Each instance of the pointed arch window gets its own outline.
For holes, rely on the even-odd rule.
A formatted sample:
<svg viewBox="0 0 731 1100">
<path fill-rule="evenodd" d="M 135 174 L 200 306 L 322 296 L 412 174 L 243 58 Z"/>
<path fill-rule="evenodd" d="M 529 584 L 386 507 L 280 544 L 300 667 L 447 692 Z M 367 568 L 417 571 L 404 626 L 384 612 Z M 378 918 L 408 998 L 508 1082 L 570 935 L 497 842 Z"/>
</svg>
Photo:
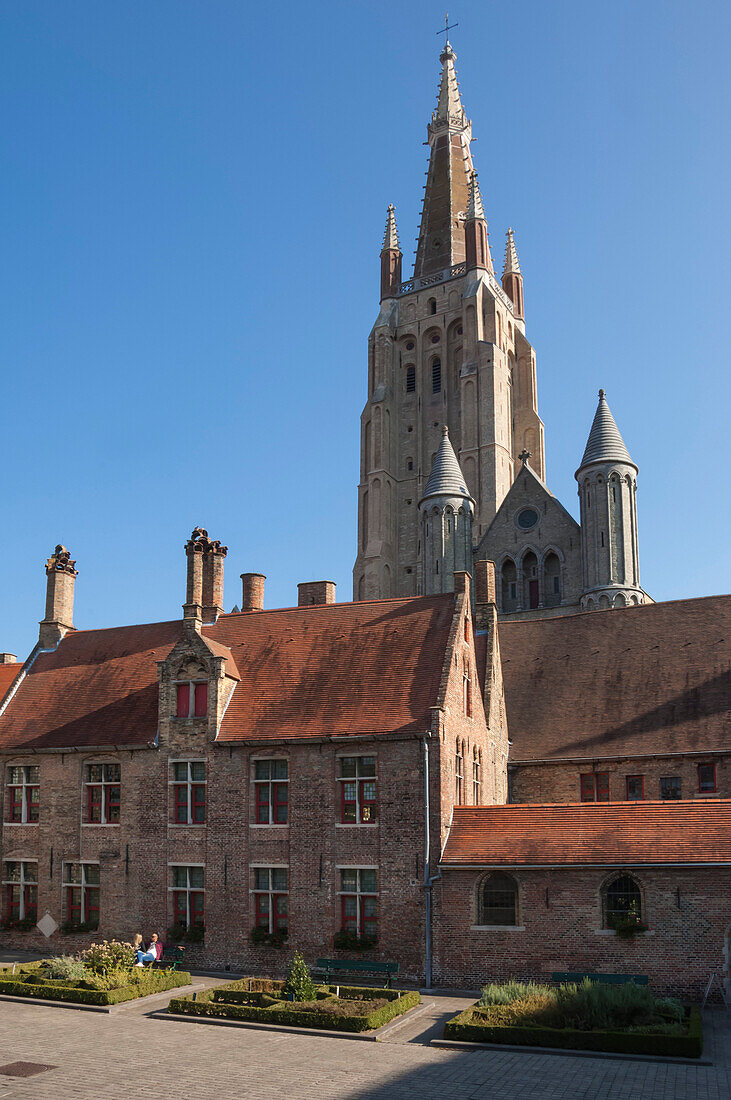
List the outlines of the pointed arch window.
<svg viewBox="0 0 731 1100">
<path fill-rule="evenodd" d="M 432 298 L 428 302 L 428 310 L 430 315 L 435 315 L 437 311 L 437 304 L 436 299 Z"/>
<path fill-rule="evenodd" d="M 408 365 L 406 368 L 406 393 L 411 393 L 415 392 L 415 365 Z"/>
<path fill-rule="evenodd" d="M 495 872 L 482 885 L 479 902 L 479 924 L 489 926 L 517 926 L 518 908 L 518 889 L 516 881 L 510 876 L 501 872 Z"/>
<path fill-rule="evenodd" d="M 455 804 L 460 805 L 464 802 L 464 744 L 457 738 L 455 754 Z"/>
<path fill-rule="evenodd" d="M 642 896 L 640 888 L 634 877 L 623 873 L 611 880 L 605 887 L 603 900 L 604 920 L 604 927 L 610 929 L 615 928 L 619 925 L 625 925 L 629 921 L 634 921 L 638 924 L 642 924 Z"/>
<path fill-rule="evenodd" d="M 441 358 L 435 358 L 432 362 L 432 393 L 437 394 L 441 392 L 442 384 Z"/>
</svg>

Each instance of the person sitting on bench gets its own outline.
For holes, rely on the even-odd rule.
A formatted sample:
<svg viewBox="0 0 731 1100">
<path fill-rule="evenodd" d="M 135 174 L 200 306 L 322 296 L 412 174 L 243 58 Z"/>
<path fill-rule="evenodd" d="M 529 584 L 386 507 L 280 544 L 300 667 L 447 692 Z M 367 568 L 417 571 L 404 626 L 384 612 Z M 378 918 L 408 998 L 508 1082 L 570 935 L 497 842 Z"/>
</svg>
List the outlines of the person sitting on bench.
<svg viewBox="0 0 731 1100">
<path fill-rule="evenodd" d="M 158 961 L 162 953 L 162 945 L 159 941 L 158 933 L 154 932 L 152 936 L 146 952 L 138 948 L 136 952 L 137 956 L 137 961 L 136 966 L 143 967 Z"/>
</svg>

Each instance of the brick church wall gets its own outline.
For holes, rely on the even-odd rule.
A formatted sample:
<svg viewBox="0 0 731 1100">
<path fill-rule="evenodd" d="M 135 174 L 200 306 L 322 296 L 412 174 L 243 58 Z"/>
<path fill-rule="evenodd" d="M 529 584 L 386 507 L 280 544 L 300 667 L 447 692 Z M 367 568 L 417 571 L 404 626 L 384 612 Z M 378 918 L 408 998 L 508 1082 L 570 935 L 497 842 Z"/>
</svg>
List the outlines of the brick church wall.
<svg viewBox="0 0 731 1100">
<path fill-rule="evenodd" d="M 661 798 L 661 777 L 680 777 L 683 799 L 731 798 L 731 756 L 713 752 L 706 755 L 698 754 L 663 756 L 632 757 L 618 760 L 596 760 L 583 763 L 546 762 L 538 764 L 510 764 L 510 801 L 517 803 L 567 803 L 581 801 L 581 775 L 593 772 L 609 774 L 609 801 L 625 801 L 627 797 L 627 776 L 643 776 L 644 799 L 657 800 Z M 699 791 L 699 764 L 715 764 L 716 792 Z"/>
</svg>

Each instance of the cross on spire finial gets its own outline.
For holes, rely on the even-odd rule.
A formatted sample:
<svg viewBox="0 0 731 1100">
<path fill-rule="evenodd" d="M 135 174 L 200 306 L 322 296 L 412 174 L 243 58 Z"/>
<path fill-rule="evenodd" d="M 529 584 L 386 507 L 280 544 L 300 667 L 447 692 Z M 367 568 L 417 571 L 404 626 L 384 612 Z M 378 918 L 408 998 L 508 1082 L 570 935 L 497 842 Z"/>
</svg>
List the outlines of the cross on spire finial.
<svg viewBox="0 0 731 1100">
<path fill-rule="evenodd" d="M 445 45 L 448 44 L 448 31 L 459 25 L 456 23 L 450 25 L 448 21 L 449 17 L 449 14 L 447 10 L 445 17 L 445 28 L 437 32 L 436 31 L 437 35 L 445 34 Z"/>
</svg>

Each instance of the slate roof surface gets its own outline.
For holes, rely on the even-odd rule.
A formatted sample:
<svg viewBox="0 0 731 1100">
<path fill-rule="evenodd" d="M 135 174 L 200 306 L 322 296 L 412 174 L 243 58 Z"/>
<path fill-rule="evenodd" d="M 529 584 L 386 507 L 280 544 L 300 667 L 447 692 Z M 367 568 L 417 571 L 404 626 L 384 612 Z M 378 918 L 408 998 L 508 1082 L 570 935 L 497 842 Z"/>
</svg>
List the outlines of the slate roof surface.
<svg viewBox="0 0 731 1100">
<path fill-rule="evenodd" d="M 421 500 L 437 495 L 470 497 L 465 478 L 445 428 Z"/>
<path fill-rule="evenodd" d="M 415 731 L 430 729 L 429 708 L 436 704 L 442 668 L 454 609 L 454 597 L 450 594 L 428 597 L 397 599 L 223 615 L 215 625 L 203 627 L 203 635 L 229 645 L 242 678 L 224 715 L 218 740 L 271 739 Z"/>
<path fill-rule="evenodd" d="M 498 628 L 506 698 L 511 764 L 530 760 L 581 759 L 730 749 L 731 737 L 731 596 L 715 596 L 537 620 L 501 621 Z"/>
<path fill-rule="evenodd" d="M 599 390 L 599 404 L 598 405 L 587 442 L 580 469 L 585 465 L 597 462 L 610 462 L 614 461 L 634 465 L 611 412 L 603 390 Z"/>
<path fill-rule="evenodd" d="M 636 866 L 644 864 L 705 863 L 731 863 L 731 799 L 702 801 L 595 803 L 456 807 L 441 863 L 444 867 L 475 866 L 545 866 L 570 864 Z"/>
<path fill-rule="evenodd" d="M 219 740 L 227 741 L 427 730 L 430 726 L 429 708 L 436 703 L 454 606 L 452 594 L 430 597 L 329 605 L 225 615 L 201 632 L 215 653 L 228 658 L 227 674 L 240 679 L 221 725 Z M 165 659 L 183 634 L 183 620 L 168 622 L 70 633 L 53 653 L 39 653 L 0 719 L 0 749 L 81 747 L 97 745 L 143 745 L 155 740 L 158 724 L 157 661 Z"/>
</svg>

